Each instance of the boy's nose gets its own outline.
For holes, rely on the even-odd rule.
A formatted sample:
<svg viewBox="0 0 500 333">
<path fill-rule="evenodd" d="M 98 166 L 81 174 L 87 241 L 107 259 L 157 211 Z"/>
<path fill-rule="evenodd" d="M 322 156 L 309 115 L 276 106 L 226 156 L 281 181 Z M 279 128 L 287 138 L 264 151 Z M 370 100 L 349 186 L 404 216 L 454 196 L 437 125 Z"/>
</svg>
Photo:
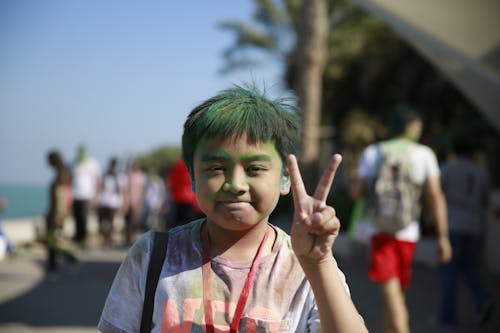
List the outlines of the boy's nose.
<svg viewBox="0 0 500 333">
<path fill-rule="evenodd" d="M 224 191 L 229 191 L 234 193 L 238 193 L 248 191 L 249 187 L 248 186 L 246 175 L 244 171 L 245 170 L 238 170 L 238 168 L 235 168 L 232 173 L 227 179 L 223 187 Z"/>
</svg>

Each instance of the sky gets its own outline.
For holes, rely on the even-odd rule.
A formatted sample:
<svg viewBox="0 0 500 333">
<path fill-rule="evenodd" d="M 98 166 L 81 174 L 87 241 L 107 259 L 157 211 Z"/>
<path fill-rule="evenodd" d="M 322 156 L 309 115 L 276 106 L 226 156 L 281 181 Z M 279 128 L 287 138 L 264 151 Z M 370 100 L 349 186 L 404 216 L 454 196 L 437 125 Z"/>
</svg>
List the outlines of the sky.
<svg viewBox="0 0 500 333">
<path fill-rule="evenodd" d="M 224 63 L 222 52 L 235 41 L 232 33 L 218 28 L 217 23 L 226 20 L 251 21 L 254 5 L 252 0 L 183 1 L 71 0 L 0 0 L 0 183 L 47 184 L 53 174 L 46 161 L 47 151 L 57 148 L 69 164 L 74 159 L 77 147 L 81 143 L 87 146 L 89 154 L 97 159 L 104 169 L 110 156 L 124 158 L 130 155 L 146 153 L 164 145 L 180 145 L 183 121 L 193 107 L 223 89 L 246 82 L 255 82 L 260 86 L 279 87 L 281 83 L 281 68 L 277 62 L 269 62 L 264 66 L 223 75 L 218 74 Z"/>
</svg>

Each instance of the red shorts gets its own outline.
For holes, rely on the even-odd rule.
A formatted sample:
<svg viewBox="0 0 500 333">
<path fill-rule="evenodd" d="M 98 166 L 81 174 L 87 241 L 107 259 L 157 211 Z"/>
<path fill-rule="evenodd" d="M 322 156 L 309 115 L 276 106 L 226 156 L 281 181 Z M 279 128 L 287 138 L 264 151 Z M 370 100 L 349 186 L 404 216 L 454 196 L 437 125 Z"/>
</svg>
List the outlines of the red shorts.
<svg viewBox="0 0 500 333">
<path fill-rule="evenodd" d="M 414 254 L 416 247 L 416 242 L 401 241 L 395 238 L 391 235 L 383 234 L 376 234 L 371 239 L 371 254 L 369 272 L 369 279 L 375 282 L 385 282 L 393 278 L 398 278 L 403 288 L 406 289 L 410 286 L 411 271 Z"/>
</svg>

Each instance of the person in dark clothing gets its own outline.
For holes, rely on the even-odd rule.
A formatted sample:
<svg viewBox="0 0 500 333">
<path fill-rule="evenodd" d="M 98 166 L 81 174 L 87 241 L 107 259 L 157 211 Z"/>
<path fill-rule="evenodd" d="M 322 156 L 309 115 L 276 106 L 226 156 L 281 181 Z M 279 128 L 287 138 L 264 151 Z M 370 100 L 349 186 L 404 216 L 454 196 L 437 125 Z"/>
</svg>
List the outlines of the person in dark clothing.
<svg viewBox="0 0 500 333">
<path fill-rule="evenodd" d="M 72 262 L 77 260 L 75 255 L 68 249 L 62 246 L 59 234 L 62 228 L 64 221 L 71 213 L 71 208 L 73 199 L 72 194 L 71 176 L 70 171 L 64 163 L 62 157 L 58 151 L 53 150 L 48 153 L 47 158 L 48 163 L 55 170 L 55 176 L 50 185 L 49 192 L 49 205 L 46 217 L 46 231 L 45 242 L 47 250 L 47 273 L 52 274 L 57 272 L 58 266 L 57 260 L 59 256 L 63 256 L 67 260 Z"/>
</svg>

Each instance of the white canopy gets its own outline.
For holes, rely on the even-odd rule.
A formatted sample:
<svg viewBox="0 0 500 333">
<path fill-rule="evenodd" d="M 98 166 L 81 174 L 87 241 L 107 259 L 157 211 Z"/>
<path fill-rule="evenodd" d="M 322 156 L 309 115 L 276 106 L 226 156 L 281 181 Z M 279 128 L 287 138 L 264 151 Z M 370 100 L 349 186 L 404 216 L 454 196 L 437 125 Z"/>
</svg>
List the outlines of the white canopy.
<svg viewBox="0 0 500 333">
<path fill-rule="evenodd" d="M 484 115 L 499 132 L 500 130 L 500 0 L 352 0 L 362 8 L 385 22 L 450 79 L 453 83 Z"/>
</svg>

